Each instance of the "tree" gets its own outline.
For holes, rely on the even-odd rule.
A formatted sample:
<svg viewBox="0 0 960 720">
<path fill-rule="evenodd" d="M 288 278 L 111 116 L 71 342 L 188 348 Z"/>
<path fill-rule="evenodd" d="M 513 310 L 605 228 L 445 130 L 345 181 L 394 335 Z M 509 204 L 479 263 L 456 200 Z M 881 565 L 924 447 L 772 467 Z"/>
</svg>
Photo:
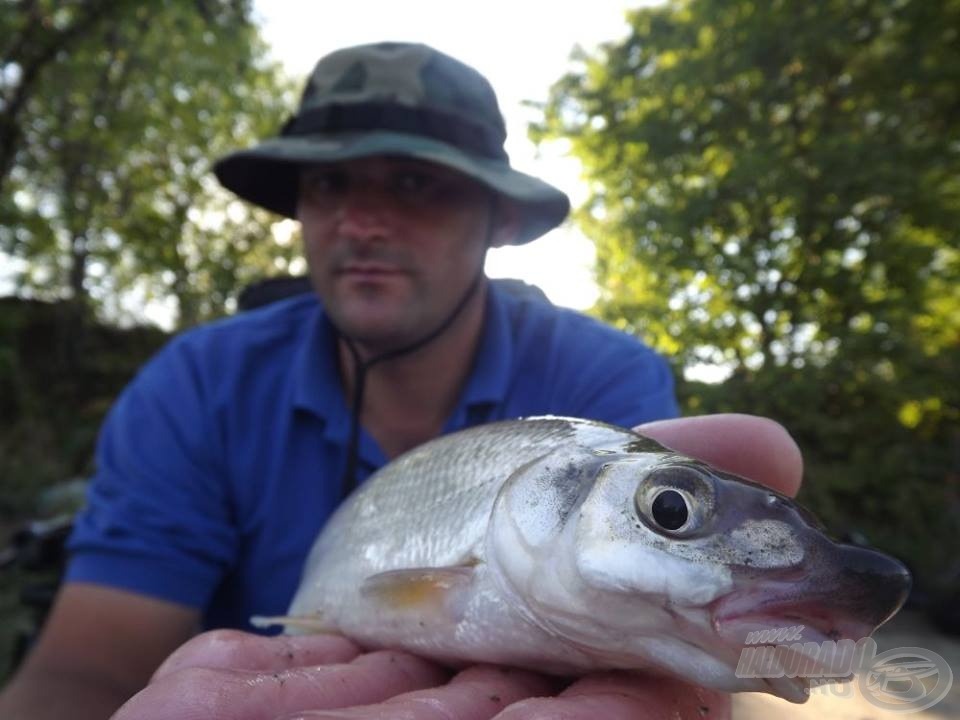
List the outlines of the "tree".
<svg viewBox="0 0 960 720">
<path fill-rule="evenodd" d="M 566 140 L 582 164 L 593 194 L 576 217 L 598 246 L 599 315 L 643 336 L 672 356 L 681 371 L 707 364 L 731 375 L 722 385 L 680 384 L 688 412 L 735 410 L 768 414 L 785 422 L 804 447 L 815 482 L 807 484 L 806 497 L 835 529 L 866 528 L 872 539 L 909 557 L 922 572 L 943 570 L 960 525 L 944 507 L 960 508 L 960 242 L 960 2 L 952 0 L 845 1 L 680 0 L 629 13 L 630 34 L 590 55 L 578 53 L 576 68 L 554 86 L 534 138 Z"/>
<path fill-rule="evenodd" d="M 896 3 L 694 0 L 632 12 L 630 37 L 607 45 L 554 87 L 538 137 L 568 137 L 595 191 L 578 216 L 598 244 L 602 315 L 648 335 L 687 365 L 700 362 L 746 368 L 822 361 L 836 355 L 846 342 L 873 345 L 879 358 L 910 335 L 943 348 L 960 339 L 956 283 L 960 270 L 955 231 L 960 221 L 960 51 L 960 3 L 947 0 L 904 0 Z"/>
<path fill-rule="evenodd" d="M 41 510 L 36 501 L 45 487 L 91 472 L 94 440 L 113 398 L 167 336 L 153 327 L 117 328 L 114 321 L 128 314 L 141 321 L 144 300 L 167 299 L 181 326 L 224 313 L 241 285 L 287 266 L 295 248 L 271 241 L 272 215 L 246 207 L 217 186 L 209 171 L 214 158 L 276 131 L 294 100 L 289 82 L 279 74 L 250 19 L 251 0 L 0 0 L 0 280 L 10 280 L 9 266 L 17 269 L 18 298 L 0 298 L 0 525 L 10 528 Z M 19 578 L 4 579 L 5 612 L 24 586 Z M 4 674 L 8 635 L 0 626 L 0 675 Z M 94 312 L 113 322 L 92 322 Z"/>
<path fill-rule="evenodd" d="M 217 155 L 246 144 L 278 127 L 293 100 L 289 85 L 266 58 L 266 50 L 250 17 L 250 2 L 166 0 L 149 4 L 115 4 L 112 14 L 88 18 L 83 37 L 61 48 L 43 68 L 17 114 L 19 141 L 9 181 L 16 204 L 5 212 L 15 219 L 0 236 L 0 249 L 28 261 L 20 282 L 41 297 L 72 297 L 82 316 L 87 302 L 116 316 L 133 290 L 143 299 L 175 296 L 181 325 L 224 313 L 224 304 L 245 280 L 269 271 L 274 264 L 288 262 L 293 249 L 270 244 L 270 214 L 246 210 L 217 188 L 208 171 Z M 70 16 L 78 24 L 80 11 L 93 3 L 76 3 Z M 38 11 L 35 4 L 16 4 L 22 13 Z M 55 23 L 61 11 L 48 10 L 47 23 Z"/>
<path fill-rule="evenodd" d="M 37 88 L 42 71 L 57 60 L 58 55 L 68 54 L 87 32 L 107 20 L 110 14 L 124 11 L 128 3 L 112 0 L 89 0 L 85 2 L 61 3 L 19 0 L 8 0 L 2 4 L 0 15 L 0 69 L 4 70 L 0 76 L 0 192 L 12 167 L 18 146 L 22 139 L 22 118 L 26 104 Z"/>
</svg>

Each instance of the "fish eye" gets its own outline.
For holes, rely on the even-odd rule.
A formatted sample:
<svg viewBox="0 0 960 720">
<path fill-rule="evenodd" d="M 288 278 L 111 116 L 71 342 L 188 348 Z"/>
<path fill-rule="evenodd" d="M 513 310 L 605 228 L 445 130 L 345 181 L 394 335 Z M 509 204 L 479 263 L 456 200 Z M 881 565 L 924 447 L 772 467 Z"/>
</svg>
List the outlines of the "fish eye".
<svg viewBox="0 0 960 720">
<path fill-rule="evenodd" d="M 696 536 L 705 530 L 713 515 L 715 491 L 710 474 L 697 467 L 682 465 L 666 465 L 654 469 L 640 482 L 634 497 L 635 510 L 640 520 L 652 530 L 660 534 L 679 539 Z"/>
<path fill-rule="evenodd" d="M 651 505 L 651 512 L 653 520 L 664 529 L 672 531 L 678 530 L 685 525 L 689 517 L 689 512 L 686 501 L 680 492 L 670 489 L 666 489 L 657 494 Z"/>
</svg>

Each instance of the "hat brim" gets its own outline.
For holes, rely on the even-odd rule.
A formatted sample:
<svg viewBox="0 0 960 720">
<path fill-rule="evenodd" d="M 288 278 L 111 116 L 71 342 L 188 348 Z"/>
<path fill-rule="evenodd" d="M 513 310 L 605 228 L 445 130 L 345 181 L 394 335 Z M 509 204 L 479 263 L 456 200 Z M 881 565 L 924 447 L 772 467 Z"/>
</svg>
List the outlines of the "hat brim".
<svg viewBox="0 0 960 720">
<path fill-rule="evenodd" d="M 377 131 L 329 135 L 286 136 L 270 139 L 253 148 L 235 152 L 219 160 L 213 169 L 222 185 L 244 199 L 287 217 L 295 217 L 300 166 L 308 163 L 338 161 L 374 156 L 398 156 L 415 158 L 433 162 L 463 173 L 512 200 L 520 212 L 520 225 L 514 244 L 522 244 L 534 239 L 560 224 L 568 214 L 570 207 L 569 199 L 562 191 L 539 179 L 511 168 L 507 162 L 470 155 L 450 145 L 430 138 L 394 132 Z"/>
</svg>

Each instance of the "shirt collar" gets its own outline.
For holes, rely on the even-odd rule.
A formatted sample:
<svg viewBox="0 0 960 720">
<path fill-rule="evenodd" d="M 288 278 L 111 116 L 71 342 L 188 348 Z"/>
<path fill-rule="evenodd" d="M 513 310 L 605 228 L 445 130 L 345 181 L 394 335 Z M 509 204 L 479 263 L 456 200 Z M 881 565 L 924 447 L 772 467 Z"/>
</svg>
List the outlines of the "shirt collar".
<svg viewBox="0 0 960 720">
<path fill-rule="evenodd" d="M 513 362 L 513 341 L 504 298 L 496 282 L 487 282 L 486 311 L 483 330 L 472 370 L 458 404 L 458 411 L 470 406 L 487 403 L 499 403 L 505 400 L 510 379 Z"/>
<path fill-rule="evenodd" d="M 326 421 L 328 427 L 337 426 L 342 428 L 344 442 L 348 431 L 349 411 L 341 382 L 337 358 L 336 332 L 318 302 L 316 314 L 306 331 L 306 337 L 298 351 L 293 368 L 294 378 L 293 404 L 295 408 L 309 412 Z"/>
<path fill-rule="evenodd" d="M 293 407 L 306 411 L 326 421 L 324 436 L 334 442 L 345 444 L 349 433 L 349 408 L 342 388 L 337 360 L 336 331 L 318 303 L 318 310 L 306 332 L 306 337 L 295 358 Z M 484 325 L 471 372 L 455 409 L 447 424 L 446 430 L 462 427 L 466 424 L 467 410 L 473 406 L 499 403 L 505 400 L 513 362 L 513 343 L 505 300 L 496 283 L 488 282 Z"/>
</svg>

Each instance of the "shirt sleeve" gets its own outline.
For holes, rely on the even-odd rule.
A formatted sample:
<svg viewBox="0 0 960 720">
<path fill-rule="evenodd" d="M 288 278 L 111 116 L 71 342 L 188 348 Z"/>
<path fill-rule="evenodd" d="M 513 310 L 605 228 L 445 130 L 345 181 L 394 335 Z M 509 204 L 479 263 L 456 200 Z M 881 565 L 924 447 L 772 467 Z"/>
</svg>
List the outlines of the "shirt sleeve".
<svg viewBox="0 0 960 720">
<path fill-rule="evenodd" d="M 679 412 L 672 369 L 663 357 L 637 339 L 586 317 L 566 314 L 553 338 L 553 355 L 559 359 L 554 368 L 553 390 L 556 404 L 567 414 L 603 421 L 624 427 L 631 427 L 648 421 L 677 417 Z"/>
<path fill-rule="evenodd" d="M 628 428 L 654 420 L 678 417 L 679 411 L 671 368 L 663 358 L 649 349 L 643 348 L 630 357 L 610 362 L 603 373 L 594 375 L 594 383 L 581 389 L 577 402 L 581 415 Z"/>
<path fill-rule="evenodd" d="M 72 556 L 66 574 L 67 581 L 83 581 L 113 586 L 202 609 L 236 558 L 237 533 L 232 514 L 219 437 L 204 392 L 202 375 L 187 345 L 175 340 L 154 358 L 120 396 L 101 430 L 96 457 L 96 470 L 88 495 L 88 504 L 78 518 L 68 546 Z"/>
</svg>

